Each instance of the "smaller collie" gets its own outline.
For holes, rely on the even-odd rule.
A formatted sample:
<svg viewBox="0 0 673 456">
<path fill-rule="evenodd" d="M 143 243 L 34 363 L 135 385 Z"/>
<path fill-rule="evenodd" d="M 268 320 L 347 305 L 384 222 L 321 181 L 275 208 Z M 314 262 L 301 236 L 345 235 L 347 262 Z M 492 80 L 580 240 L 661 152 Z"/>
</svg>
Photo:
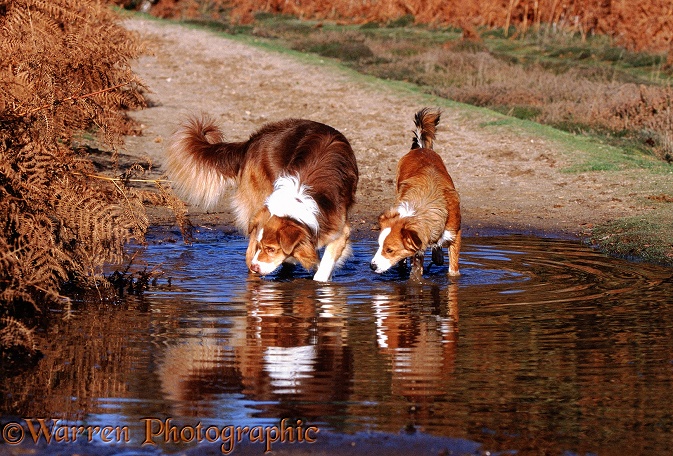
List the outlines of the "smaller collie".
<svg viewBox="0 0 673 456">
<path fill-rule="evenodd" d="M 177 194 L 189 202 L 207 209 L 217 204 L 223 197 L 227 186 L 236 187 L 232 203 L 238 227 L 250 237 L 245 261 L 251 274 L 269 275 L 284 263 L 300 264 L 309 271 L 317 268 L 313 280 L 330 281 L 334 270 L 349 256 L 350 225 L 348 219 L 349 211 L 354 202 L 358 178 L 356 159 L 348 140 L 339 131 L 322 123 L 301 119 L 289 119 L 266 124 L 244 141 L 236 142 L 225 141 L 220 130 L 211 119 L 192 117 L 176 134 L 167 152 L 166 168 Z M 325 246 L 321 260 L 317 251 Z"/>
<path fill-rule="evenodd" d="M 423 258 L 425 250 L 432 247 L 433 263 L 443 265 L 443 256 L 442 247 L 448 245 L 449 253 L 449 264 L 448 275 L 459 276 L 459 256 L 461 244 L 461 219 L 459 195 L 442 159 L 433 149 L 433 143 L 440 117 L 440 111 L 424 108 L 416 113 L 414 118 L 415 128 L 411 150 L 400 159 L 397 169 L 397 189 L 395 205 L 380 215 L 379 220 L 380 225 L 379 248 L 370 264 L 371 269 L 377 273 L 383 273 L 401 261 L 412 257 L 412 266 L 411 277 L 420 279 L 423 271 Z"/>
</svg>

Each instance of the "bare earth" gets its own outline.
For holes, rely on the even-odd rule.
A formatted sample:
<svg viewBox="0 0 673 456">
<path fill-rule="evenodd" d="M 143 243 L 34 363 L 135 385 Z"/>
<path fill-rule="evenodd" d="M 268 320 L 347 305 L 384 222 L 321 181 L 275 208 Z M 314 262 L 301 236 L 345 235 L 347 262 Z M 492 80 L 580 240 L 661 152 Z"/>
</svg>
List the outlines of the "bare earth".
<svg viewBox="0 0 673 456">
<path fill-rule="evenodd" d="M 207 113 L 216 118 L 228 140 L 243 140 L 264 123 L 290 117 L 301 117 L 323 122 L 340 130 L 350 141 L 357 156 L 360 173 L 357 201 L 351 219 L 356 235 L 367 236 L 376 228 L 378 215 L 393 201 L 396 162 L 410 147 L 414 113 L 423 106 L 436 106 L 441 101 L 361 76 L 330 63 L 270 51 L 221 37 L 209 32 L 176 25 L 134 18 L 126 21 L 124 25 L 146 37 L 153 54 L 140 59 L 133 68 L 149 88 L 150 107 L 133 115 L 142 125 L 143 135 L 126 139 L 126 153 L 141 161 L 152 161 L 156 173 L 160 173 L 165 149 L 172 134 L 189 113 Z M 562 173 L 561 169 L 568 165 L 567 146 L 512 125 L 497 125 L 498 116 L 482 110 L 445 104 L 435 148 L 442 156 L 461 196 L 464 228 L 468 235 L 496 229 L 576 235 L 581 234 L 594 225 L 649 209 L 641 203 L 652 190 L 633 172 Z M 233 219 L 224 203 L 221 210 L 207 215 L 190 208 L 195 223 L 226 225 Z"/>
</svg>

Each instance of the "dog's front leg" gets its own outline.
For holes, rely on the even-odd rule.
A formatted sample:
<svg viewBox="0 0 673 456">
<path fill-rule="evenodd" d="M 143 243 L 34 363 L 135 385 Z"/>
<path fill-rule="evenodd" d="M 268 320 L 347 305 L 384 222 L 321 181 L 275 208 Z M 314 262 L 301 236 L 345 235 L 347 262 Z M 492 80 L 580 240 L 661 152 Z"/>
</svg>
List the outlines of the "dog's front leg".
<svg viewBox="0 0 673 456">
<path fill-rule="evenodd" d="M 411 266 L 410 279 L 417 282 L 421 282 L 422 280 L 423 271 L 424 253 L 423 251 L 417 251 L 412 257 L 411 262 Z"/>
<path fill-rule="evenodd" d="M 327 245 L 324 252 L 317 271 L 313 278 L 315 281 L 330 282 L 335 267 L 340 266 L 343 262 L 351 249 L 347 249 L 350 232 L 350 228 L 347 223 L 342 230 L 342 233 L 334 240 Z"/>
<path fill-rule="evenodd" d="M 444 263 L 444 253 L 442 249 L 442 245 L 438 243 L 437 245 L 432 246 L 432 263 L 438 266 L 442 266 Z"/>
<path fill-rule="evenodd" d="M 246 265 L 249 272 L 251 267 L 252 261 L 256 252 L 257 246 L 257 230 L 256 228 L 252 230 L 249 240 L 249 243 L 246 252 Z"/>
</svg>

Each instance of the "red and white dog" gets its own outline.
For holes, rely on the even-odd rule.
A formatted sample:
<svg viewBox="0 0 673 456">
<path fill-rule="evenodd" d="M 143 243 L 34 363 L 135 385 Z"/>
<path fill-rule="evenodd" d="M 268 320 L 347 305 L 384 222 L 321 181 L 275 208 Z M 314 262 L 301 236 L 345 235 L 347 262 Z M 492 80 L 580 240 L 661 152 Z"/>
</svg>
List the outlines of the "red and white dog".
<svg viewBox="0 0 673 456">
<path fill-rule="evenodd" d="M 348 141 L 340 132 L 329 126 L 309 120 L 289 119 L 265 125 L 244 142 L 226 142 L 220 130 L 211 119 L 192 117 L 177 133 L 167 152 L 167 168 L 177 194 L 190 203 L 210 209 L 221 200 L 228 185 L 234 184 L 236 188 L 233 203 L 237 226 L 250 236 L 245 260 L 250 272 L 264 275 L 272 273 L 283 263 L 299 263 L 309 271 L 319 266 L 313 278 L 317 281 L 329 281 L 335 268 L 348 257 L 350 228 L 347 216 L 354 201 L 358 178 L 356 159 Z M 320 262 L 317 251 L 324 246 L 325 250 Z"/>
<path fill-rule="evenodd" d="M 411 150 L 400 159 L 397 170 L 397 192 L 395 205 L 383 213 L 379 218 L 381 230 L 379 237 L 379 248 L 371 262 L 371 269 L 380 274 L 404 259 L 413 257 L 412 276 L 419 279 L 422 273 L 424 252 L 430 246 L 433 250 L 433 262 L 443 264 L 442 246 L 449 245 L 449 276 L 459 276 L 459 257 L 461 242 L 461 219 L 459 195 L 441 157 L 432 150 L 437 126 L 440 118 L 440 111 L 425 108 L 416 113 L 414 121 L 416 127 Z"/>
</svg>

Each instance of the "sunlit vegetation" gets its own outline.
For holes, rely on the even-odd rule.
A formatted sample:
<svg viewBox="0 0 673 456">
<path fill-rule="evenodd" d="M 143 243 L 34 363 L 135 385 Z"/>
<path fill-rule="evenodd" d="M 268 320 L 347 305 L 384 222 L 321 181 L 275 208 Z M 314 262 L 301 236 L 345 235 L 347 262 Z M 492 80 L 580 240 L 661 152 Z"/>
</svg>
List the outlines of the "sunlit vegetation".
<svg viewBox="0 0 673 456">
<path fill-rule="evenodd" d="M 336 59 L 359 71 L 385 79 L 405 81 L 418 85 L 423 91 L 453 100 L 485 107 L 516 117 L 553 126 L 573 133 L 589 135 L 621 148 L 628 154 L 652 155 L 668 162 L 673 161 L 671 63 L 668 48 L 673 22 L 673 11 L 662 2 L 643 0 L 629 4 L 627 15 L 623 3 L 575 2 L 508 0 L 476 0 L 464 2 L 311 2 L 268 2 L 261 4 L 240 0 L 206 2 L 194 0 L 165 1 L 159 0 L 149 9 L 156 15 L 194 21 L 234 34 L 243 33 L 275 41 L 293 49 Z"/>
<path fill-rule="evenodd" d="M 142 242 L 148 223 L 144 207 L 146 201 L 161 204 L 173 204 L 168 192 L 135 190 L 128 185 L 131 179 L 142 174 L 143 168 L 136 163 L 107 176 L 98 175 L 83 137 L 90 137 L 107 150 L 113 163 L 124 135 L 135 129 L 125 111 L 144 106 L 143 87 L 130 68 L 130 62 L 141 54 L 141 46 L 136 36 L 117 24 L 117 16 L 107 5 L 91 1 L 69 0 L 0 0 L 0 225 L 0 352 L 12 347 L 31 351 L 35 348 L 30 328 L 50 307 L 69 308 L 73 290 L 93 290 L 99 299 L 105 299 L 113 289 L 102 275 L 103 264 L 123 262 L 125 244 L 134 239 Z"/>
</svg>

